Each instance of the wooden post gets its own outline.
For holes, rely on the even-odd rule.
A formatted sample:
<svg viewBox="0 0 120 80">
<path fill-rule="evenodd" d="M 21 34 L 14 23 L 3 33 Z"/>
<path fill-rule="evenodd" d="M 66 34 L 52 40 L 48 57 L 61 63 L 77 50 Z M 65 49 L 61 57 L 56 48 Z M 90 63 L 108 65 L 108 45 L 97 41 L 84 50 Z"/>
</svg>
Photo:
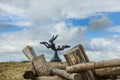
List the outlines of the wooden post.
<svg viewBox="0 0 120 80">
<path fill-rule="evenodd" d="M 34 51 L 32 47 L 28 46 L 26 46 L 23 50 L 23 52 L 29 60 L 31 62 L 36 56 L 37 58 L 37 56 Z"/>
<path fill-rule="evenodd" d="M 67 80 L 63 78 L 58 76 L 39 76 L 38 78 L 37 76 L 35 80 Z"/>
<path fill-rule="evenodd" d="M 41 55 L 37 57 L 32 60 L 33 64 L 34 67 L 36 71 L 36 75 L 41 76 L 43 76 L 50 75 L 50 71 L 47 65 L 46 61 L 44 57 L 44 55 Z"/>
<path fill-rule="evenodd" d="M 53 69 L 52 72 L 52 74 L 60 76 L 65 78 L 69 80 L 79 80 L 81 77 L 81 75 L 77 73 L 73 73 L 71 74 L 66 72 L 66 70 L 57 69 Z"/>
<path fill-rule="evenodd" d="M 82 44 L 78 45 L 73 48 L 67 52 L 64 56 L 69 67 L 70 66 L 77 64 L 85 63 L 89 62 L 88 56 L 86 54 L 82 45 L 80 45 Z M 80 73 L 82 77 L 81 80 L 96 80 L 97 79 L 95 75 L 94 76 L 94 71 L 93 70 L 90 70 L 81 72 Z"/>
<path fill-rule="evenodd" d="M 120 60 L 118 59 L 114 59 L 116 60 L 109 60 L 97 62 L 87 63 L 83 63 L 70 66 L 69 66 L 66 68 L 67 72 L 73 73 L 76 72 L 84 71 L 89 70 L 98 69 L 108 67 L 113 67 L 120 66 Z"/>
</svg>

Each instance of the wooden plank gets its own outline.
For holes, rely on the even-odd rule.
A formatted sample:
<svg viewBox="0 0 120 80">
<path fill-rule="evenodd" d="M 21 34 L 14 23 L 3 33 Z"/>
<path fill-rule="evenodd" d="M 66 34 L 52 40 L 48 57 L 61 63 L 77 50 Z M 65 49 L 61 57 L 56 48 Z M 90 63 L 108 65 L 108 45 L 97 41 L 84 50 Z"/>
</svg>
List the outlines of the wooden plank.
<svg viewBox="0 0 120 80">
<path fill-rule="evenodd" d="M 82 46 L 80 45 L 82 44 L 78 45 L 74 47 L 65 54 L 64 55 L 65 58 L 68 64 L 68 66 L 69 66 L 81 63 L 89 62 L 89 60 Z M 82 49 L 82 50 L 81 51 L 81 49 Z M 84 53 L 83 54 L 83 52 L 84 52 Z"/>
<path fill-rule="evenodd" d="M 39 56 L 35 58 L 34 58 L 32 62 L 33 62 L 34 69 L 36 70 L 36 75 L 41 76 L 43 76 L 50 75 L 50 71 L 47 65 L 44 55 L 43 54 Z"/>
<path fill-rule="evenodd" d="M 81 43 L 80 45 L 79 43 L 79 49 L 80 49 L 82 53 L 85 58 L 85 61 L 88 62 L 89 62 L 89 59 L 86 53 L 85 52 L 84 48 Z"/>
<path fill-rule="evenodd" d="M 87 56 L 83 47 L 80 43 L 79 45 L 76 46 L 71 49 L 65 54 L 64 55 L 65 58 L 68 65 L 69 66 L 71 66 L 76 64 L 85 63 L 89 62 L 88 56 Z M 89 71 L 84 71 L 80 72 L 81 77 L 82 76 L 81 80 L 97 80 L 97 77 L 95 76 L 93 71 L 91 70 L 87 70 Z"/>
<path fill-rule="evenodd" d="M 29 60 L 31 62 L 36 56 L 37 58 L 37 56 L 34 51 L 32 47 L 28 46 L 26 46 L 23 50 L 23 52 Z"/>
</svg>

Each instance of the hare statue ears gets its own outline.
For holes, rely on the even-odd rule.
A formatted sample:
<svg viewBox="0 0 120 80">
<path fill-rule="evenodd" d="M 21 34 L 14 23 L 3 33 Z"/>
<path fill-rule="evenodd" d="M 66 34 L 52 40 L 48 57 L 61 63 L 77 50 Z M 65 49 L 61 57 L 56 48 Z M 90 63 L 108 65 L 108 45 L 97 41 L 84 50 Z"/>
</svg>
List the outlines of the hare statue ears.
<svg viewBox="0 0 120 80">
<path fill-rule="evenodd" d="M 52 41 L 56 40 L 57 36 L 58 37 L 58 33 L 54 38 L 54 34 L 53 37 L 48 41 L 50 42 L 54 42 Z"/>
</svg>

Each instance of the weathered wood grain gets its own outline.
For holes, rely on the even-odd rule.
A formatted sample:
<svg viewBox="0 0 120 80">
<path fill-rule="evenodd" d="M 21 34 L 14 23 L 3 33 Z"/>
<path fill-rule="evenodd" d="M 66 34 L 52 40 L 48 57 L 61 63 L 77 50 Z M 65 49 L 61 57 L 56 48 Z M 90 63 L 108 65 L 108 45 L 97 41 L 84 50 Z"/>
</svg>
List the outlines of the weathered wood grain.
<svg viewBox="0 0 120 80">
<path fill-rule="evenodd" d="M 67 80 L 63 78 L 58 76 L 39 76 L 38 78 L 37 76 L 35 80 Z"/>
<path fill-rule="evenodd" d="M 52 72 L 52 74 L 60 76 L 66 78 L 64 79 L 73 80 L 79 80 L 81 77 L 81 75 L 77 73 L 73 73 L 71 74 L 66 72 L 66 70 L 57 69 L 53 69 Z"/>
<path fill-rule="evenodd" d="M 44 55 L 43 54 L 37 57 L 32 60 L 34 68 L 36 71 L 36 75 L 43 76 L 50 75 L 50 71 L 47 65 Z"/>
<path fill-rule="evenodd" d="M 109 60 L 97 62 L 86 63 L 82 63 L 70 66 L 69 66 L 66 68 L 67 72 L 74 73 L 75 72 L 79 72 L 83 71 L 90 70 L 98 69 L 108 67 L 115 67 L 120 66 L 120 60 L 119 59 L 115 59 L 113 60 Z"/>
<path fill-rule="evenodd" d="M 26 46 L 23 50 L 23 52 L 26 56 L 30 62 L 36 57 L 37 57 L 37 56 L 34 51 L 32 47 L 28 46 Z"/>
<path fill-rule="evenodd" d="M 25 73 L 23 75 L 24 79 L 34 79 L 36 75 L 35 74 L 35 69 L 31 68 L 29 70 L 25 71 Z"/>
<path fill-rule="evenodd" d="M 64 55 L 65 58 L 68 65 L 68 66 L 72 66 L 78 64 L 90 62 L 89 61 L 87 54 L 86 54 L 84 49 L 82 45 L 80 45 L 82 44 L 78 45 L 74 47 L 65 54 Z M 87 71 L 79 72 L 82 77 L 81 76 L 81 80 L 96 80 L 97 79 L 95 75 L 94 76 L 94 71 L 90 70 Z"/>
<path fill-rule="evenodd" d="M 97 69 L 95 71 L 97 76 L 101 77 L 108 76 L 120 76 L 120 67 L 105 67 L 107 68 Z"/>
</svg>

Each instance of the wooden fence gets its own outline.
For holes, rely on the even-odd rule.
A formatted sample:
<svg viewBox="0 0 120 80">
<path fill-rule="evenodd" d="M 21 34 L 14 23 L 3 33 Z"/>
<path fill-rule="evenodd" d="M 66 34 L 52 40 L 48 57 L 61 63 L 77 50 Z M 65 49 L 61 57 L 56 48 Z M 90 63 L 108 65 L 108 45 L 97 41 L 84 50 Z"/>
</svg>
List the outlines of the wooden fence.
<svg viewBox="0 0 120 80">
<path fill-rule="evenodd" d="M 116 80 L 120 75 L 120 59 L 113 60 L 109 60 L 97 62 L 90 62 L 88 56 L 86 54 L 84 49 L 82 45 L 80 45 L 82 44 L 78 45 L 69 50 L 68 52 L 64 54 L 64 56 L 68 65 L 68 66 L 63 67 L 65 66 L 61 67 L 63 68 L 57 67 L 48 66 L 44 56 L 43 54 L 38 56 L 35 53 L 32 47 L 28 46 L 26 46 L 23 50 L 23 52 L 29 60 L 32 65 L 31 69 L 26 70 L 23 76 L 26 80 L 28 79 L 33 80 L 109 80 Z"/>
</svg>

